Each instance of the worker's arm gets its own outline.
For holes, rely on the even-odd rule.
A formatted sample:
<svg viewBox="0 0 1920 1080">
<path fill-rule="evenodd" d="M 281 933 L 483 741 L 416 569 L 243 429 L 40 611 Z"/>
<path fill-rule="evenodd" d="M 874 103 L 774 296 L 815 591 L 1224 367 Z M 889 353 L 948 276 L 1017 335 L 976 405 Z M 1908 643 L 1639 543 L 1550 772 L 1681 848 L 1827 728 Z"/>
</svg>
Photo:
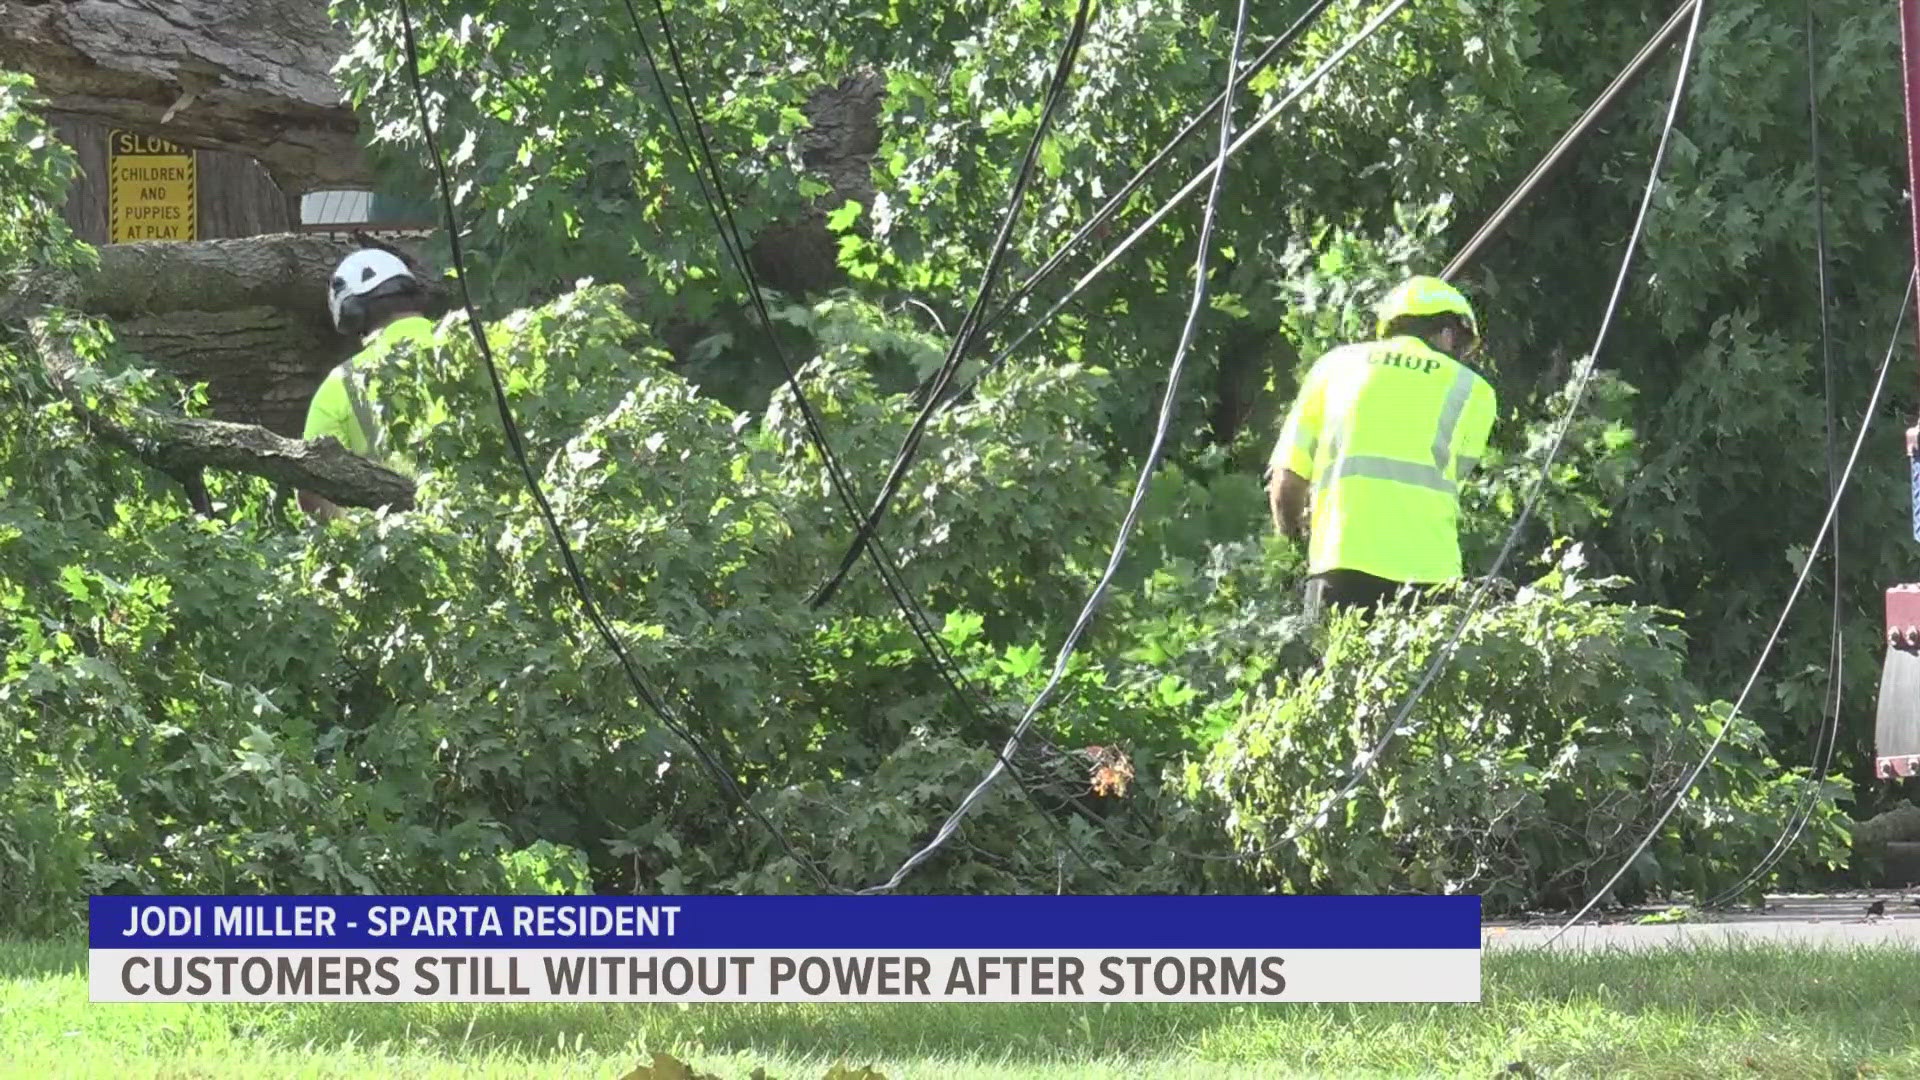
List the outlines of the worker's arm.
<svg viewBox="0 0 1920 1080">
<path fill-rule="evenodd" d="M 1271 470 L 1268 487 L 1270 509 L 1276 530 L 1283 535 L 1305 541 L 1308 537 L 1307 511 L 1309 503 L 1310 481 L 1285 466 Z"/>
<path fill-rule="evenodd" d="M 1268 463 L 1268 495 L 1274 526 L 1281 534 L 1303 540 L 1307 538 L 1311 481 L 1321 432 L 1324 409 L 1323 363 L 1317 363 L 1306 378 L 1301 391 L 1287 417 Z"/>
</svg>

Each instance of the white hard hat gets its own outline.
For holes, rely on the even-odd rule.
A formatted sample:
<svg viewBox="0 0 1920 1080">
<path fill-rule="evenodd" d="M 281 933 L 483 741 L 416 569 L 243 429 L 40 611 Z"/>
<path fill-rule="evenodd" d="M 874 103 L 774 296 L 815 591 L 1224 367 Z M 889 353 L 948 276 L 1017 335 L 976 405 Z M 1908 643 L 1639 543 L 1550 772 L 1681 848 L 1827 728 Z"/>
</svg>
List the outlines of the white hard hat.
<svg viewBox="0 0 1920 1080">
<path fill-rule="evenodd" d="M 329 291 L 329 308 L 334 326 L 345 332 L 354 332 L 352 325 L 358 322 L 351 311 L 346 312 L 347 317 L 343 322 L 343 308 L 358 307 L 348 303 L 355 298 L 364 297 L 390 282 L 401 280 L 412 284 L 417 280 L 405 262 L 390 252 L 370 248 L 352 252 L 338 265 L 331 279 Z"/>
</svg>

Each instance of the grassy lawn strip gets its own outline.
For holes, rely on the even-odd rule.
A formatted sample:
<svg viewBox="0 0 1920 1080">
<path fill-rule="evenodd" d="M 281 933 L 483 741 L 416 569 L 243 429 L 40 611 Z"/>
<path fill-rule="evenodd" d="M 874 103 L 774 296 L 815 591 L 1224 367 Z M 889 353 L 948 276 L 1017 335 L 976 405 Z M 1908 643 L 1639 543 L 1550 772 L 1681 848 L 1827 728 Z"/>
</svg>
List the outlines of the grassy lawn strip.
<svg viewBox="0 0 1920 1080">
<path fill-rule="evenodd" d="M 1890 948 L 1848 951 L 1747 944 L 1637 953 L 1551 955 L 1502 951 L 1485 955 L 1485 1002 L 1480 1005 L 703 1005 L 454 1004 L 92 1005 L 87 1000 L 82 945 L 0 944 L 0 1058 L 5 1076 L 200 1077 L 618 1077 L 659 1050 L 730 1079 L 761 1065 L 773 1078 L 813 1080 L 834 1063 L 875 1066 L 891 1079 L 1000 1077 L 1467 1076 L 1485 1080 L 1521 1061 L 1537 1076 L 1731 1077 L 1920 1076 L 1920 1009 L 1914 998 L 1920 952 Z"/>
</svg>

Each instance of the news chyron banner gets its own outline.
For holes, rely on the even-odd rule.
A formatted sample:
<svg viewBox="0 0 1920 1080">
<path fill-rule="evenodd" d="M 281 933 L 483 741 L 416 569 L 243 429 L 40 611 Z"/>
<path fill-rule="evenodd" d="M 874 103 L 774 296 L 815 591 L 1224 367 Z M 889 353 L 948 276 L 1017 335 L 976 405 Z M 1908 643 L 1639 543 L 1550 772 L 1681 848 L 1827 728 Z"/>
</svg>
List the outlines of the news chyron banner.
<svg viewBox="0 0 1920 1080">
<path fill-rule="evenodd" d="M 915 1001 L 1326 1002 L 1478 1002 L 1481 998 L 1479 897 L 1200 896 L 412 897 L 115 897 L 91 899 L 89 964 L 92 1002 L 198 1001 L 861 1002 Z"/>
</svg>

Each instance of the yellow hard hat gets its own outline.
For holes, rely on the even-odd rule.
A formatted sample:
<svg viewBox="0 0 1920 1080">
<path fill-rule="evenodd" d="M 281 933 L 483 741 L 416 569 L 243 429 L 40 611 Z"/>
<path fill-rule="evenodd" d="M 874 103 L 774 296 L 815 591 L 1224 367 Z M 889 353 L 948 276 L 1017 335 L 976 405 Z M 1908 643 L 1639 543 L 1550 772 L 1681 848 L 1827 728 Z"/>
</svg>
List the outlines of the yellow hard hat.
<svg viewBox="0 0 1920 1080">
<path fill-rule="evenodd" d="M 1396 287 L 1377 306 L 1377 334 L 1385 338 L 1388 326 L 1394 319 L 1406 316 L 1421 316 L 1451 313 L 1464 319 L 1475 339 L 1479 339 L 1479 329 L 1474 312 L 1463 294 L 1440 278 L 1429 276 L 1414 276 Z"/>
</svg>

